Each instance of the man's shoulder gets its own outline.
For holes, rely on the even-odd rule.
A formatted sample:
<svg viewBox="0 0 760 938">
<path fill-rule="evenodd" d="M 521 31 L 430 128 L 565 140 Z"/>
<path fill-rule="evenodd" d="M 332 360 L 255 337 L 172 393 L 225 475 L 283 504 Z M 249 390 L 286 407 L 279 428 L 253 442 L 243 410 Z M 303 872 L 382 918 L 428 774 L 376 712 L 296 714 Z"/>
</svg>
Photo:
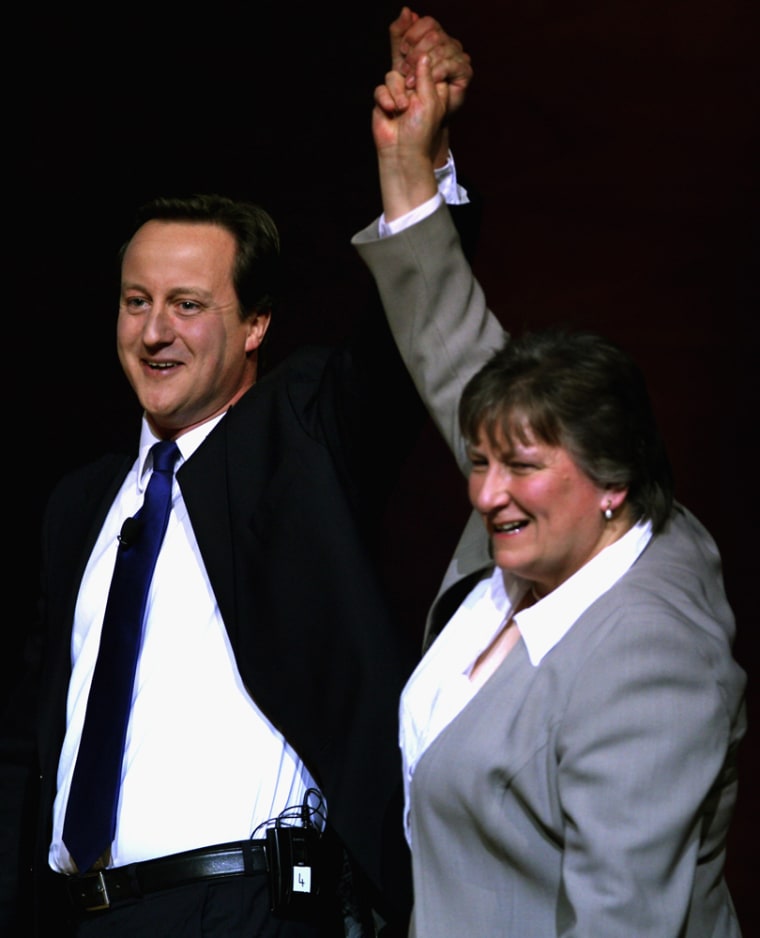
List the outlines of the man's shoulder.
<svg viewBox="0 0 760 938">
<path fill-rule="evenodd" d="M 305 345 L 296 348 L 284 357 L 269 364 L 262 371 L 257 381 L 236 404 L 232 411 L 239 413 L 249 408 L 256 408 L 282 395 L 290 395 L 295 387 L 306 385 L 315 385 L 321 381 L 328 363 L 332 357 L 339 353 L 339 348 L 320 345 Z"/>
<path fill-rule="evenodd" d="M 297 345 L 286 353 L 277 354 L 269 359 L 261 370 L 259 379 L 253 387 L 258 388 L 290 380 L 301 372 L 316 373 L 323 368 L 328 357 L 335 352 L 335 348 L 329 345 L 309 344 Z"/>
</svg>

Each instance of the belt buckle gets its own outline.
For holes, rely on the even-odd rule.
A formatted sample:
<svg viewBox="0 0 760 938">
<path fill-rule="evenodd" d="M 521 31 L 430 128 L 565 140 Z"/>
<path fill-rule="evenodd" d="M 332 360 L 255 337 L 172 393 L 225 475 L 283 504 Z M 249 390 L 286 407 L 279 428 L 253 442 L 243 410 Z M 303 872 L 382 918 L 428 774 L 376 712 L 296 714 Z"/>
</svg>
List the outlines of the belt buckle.
<svg viewBox="0 0 760 938">
<path fill-rule="evenodd" d="M 103 871 L 101 870 L 96 873 L 82 878 L 79 882 L 83 885 L 87 880 L 94 881 L 91 887 L 89 883 L 86 891 L 81 892 L 81 896 L 84 901 L 84 911 L 92 912 L 110 909 L 110 900 Z M 98 902 L 101 904 L 91 904 L 92 901 Z"/>
</svg>

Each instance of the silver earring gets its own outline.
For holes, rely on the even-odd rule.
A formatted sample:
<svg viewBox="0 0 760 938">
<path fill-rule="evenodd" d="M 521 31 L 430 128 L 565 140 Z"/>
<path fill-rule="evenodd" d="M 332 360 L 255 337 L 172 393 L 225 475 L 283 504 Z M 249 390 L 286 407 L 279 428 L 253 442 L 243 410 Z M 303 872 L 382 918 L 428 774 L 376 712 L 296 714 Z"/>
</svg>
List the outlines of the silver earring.
<svg viewBox="0 0 760 938">
<path fill-rule="evenodd" d="M 609 505 L 603 511 L 604 518 L 608 521 L 612 519 L 613 515 L 613 511 Z"/>
</svg>

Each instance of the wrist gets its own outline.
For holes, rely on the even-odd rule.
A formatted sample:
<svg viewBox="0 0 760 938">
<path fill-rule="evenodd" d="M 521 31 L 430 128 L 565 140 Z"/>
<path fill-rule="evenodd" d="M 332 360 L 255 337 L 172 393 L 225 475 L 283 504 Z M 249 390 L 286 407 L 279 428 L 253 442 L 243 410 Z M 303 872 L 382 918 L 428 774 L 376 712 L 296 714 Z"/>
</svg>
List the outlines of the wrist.
<svg viewBox="0 0 760 938">
<path fill-rule="evenodd" d="M 433 162 L 434 169 L 444 168 L 448 161 L 450 153 L 450 146 L 448 130 L 444 127 L 441 132 Z"/>
<path fill-rule="evenodd" d="M 432 159 L 418 152 L 404 152 L 395 149 L 378 151 L 379 174 L 384 213 L 387 219 L 392 220 L 411 211 L 430 199 L 437 193 L 438 187 Z"/>
</svg>

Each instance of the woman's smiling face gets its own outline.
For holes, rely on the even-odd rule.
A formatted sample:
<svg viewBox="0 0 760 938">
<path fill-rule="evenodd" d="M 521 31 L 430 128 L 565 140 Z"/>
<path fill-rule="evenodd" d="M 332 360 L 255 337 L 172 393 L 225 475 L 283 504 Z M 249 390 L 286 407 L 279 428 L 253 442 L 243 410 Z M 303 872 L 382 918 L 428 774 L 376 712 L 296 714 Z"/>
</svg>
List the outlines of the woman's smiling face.
<svg viewBox="0 0 760 938">
<path fill-rule="evenodd" d="M 468 487 L 470 502 L 483 518 L 490 537 L 494 561 L 497 566 L 533 582 L 539 594 L 543 595 L 557 587 L 629 528 L 631 522 L 618 516 L 621 523 L 605 519 L 605 508 L 617 509 L 625 499 L 626 491 L 613 491 L 600 487 L 581 470 L 565 447 L 539 442 L 528 425 L 522 425 L 519 433 L 509 437 L 498 427 L 491 436 L 482 428 L 477 440 L 468 447 L 472 465 Z"/>
</svg>

